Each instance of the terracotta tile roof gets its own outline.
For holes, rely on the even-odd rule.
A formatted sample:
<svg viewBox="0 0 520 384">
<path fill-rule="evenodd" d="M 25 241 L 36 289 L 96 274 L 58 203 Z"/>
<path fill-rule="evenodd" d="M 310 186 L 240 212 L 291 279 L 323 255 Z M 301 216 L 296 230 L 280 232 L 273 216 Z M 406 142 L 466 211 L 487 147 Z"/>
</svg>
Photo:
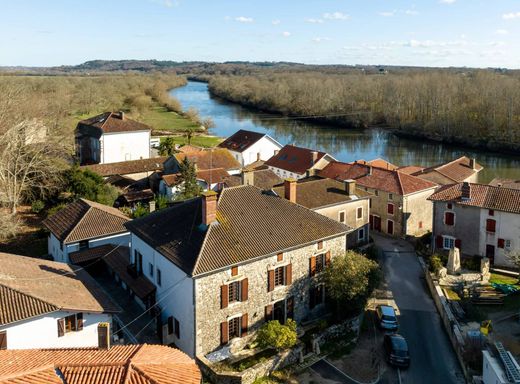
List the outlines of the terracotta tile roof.
<svg viewBox="0 0 520 384">
<path fill-rule="evenodd" d="M 462 182 L 476 173 L 477 173 L 483 169 L 483 167 L 475 162 L 475 170 L 470 165 L 470 158 L 463 156 L 459 158 L 449 162 L 434 166 L 426 168 L 413 174 L 415 176 L 419 176 L 427 174 L 436 172 L 450 179 L 454 182 Z"/>
<path fill-rule="evenodd" d="M 520 189 L 520 180 L 509 179 L 503 178 L 494 178 L 488 185 L 502 187 L 513 189 Z"/>
<path fill-rule="evenodd" d="M 82 240 L 91 239 L 126 232 L 126 228 L 122 225 L 130 219 L 117 209 L 84 199 L 81 199 L 68 205 L 53 215 L 43 221 L 43 225 L 56 236 L 56 238 L 65 244 L 78 242 Z"/>
<path fill-rule="evenodd" d="M 265 162 L 265 165 L 274 167 L 298 174 L 303 174 L 313 166 L 313 152 L 317 152 L 317 161 L 324 157 L 326 153 L 305 148 L 303 148 L 291 145 L 286 145 L 275 155 Z"/>
<path fill-rule="evenodd" d="M 182 153 L 190 153 L 199 152 L 203 150 L 204 150 L 204 148 L 186 144 L 178 148 L 177 150 Z"/>
<path fill-rule="evenodd" d="M 166 156 L 160 156 L 147 159 L 142 159 L 111 163 L 86 165 L 79 167 L 83 170 L 88 169 L 96 173 L 101 176 L 106 177 L 117 175 L 126 175 L 158 171 L 164 169 L 164 162 L 169 158 Z"/>
<path fill-rule="evenodd" d="M 48 313 L 54 312 L 59 310 L 58 307 L 49 303 L 32 296 L 11 288 L 7 286 L 0 284 L 0 325 L 8 324 Z"/>
<path fill-rule="evenodd" d="M 515 213 L 520 213 L 520 190 L 481 184 L 468 183 L 471 192 L 470 199 L 462 199 L 462 187 L 464 183 L 460 183 L 443 186 L 428 198 L 433 201 L 444 201 L 455 202 L 461 205 L 472 206 L 508 212 Z"/>
<path fill-rule="evenodd" d="M 372 167 L 372 174 L 369 174 L 370 170 L 370 166 L 362 164 L 352 164 L 337 162 L 331 162 L 322 170 L 317 173 L 322 177 L 325 177 L 340 180 L 354 179 L 358 185 L 401 195 L 405 195 L 433 188 L 437 186 L 435 183 L 397 171 L 392 171 L 376 167 Z"/>
<path fill-rule="evenodd" d="M 371 165 L 374 167 L 376 167 L 389 170 L 395 170 L 399 167 L 383 159 L 379 158 L 376 159 L 368 161 L 362 160 L 357 160 L 356 163 L 362 164 Z"/>
<path fill-rule="evenodd" d="M 179 164 L 187 157 L 190 162 L 195 163 L 198 170 L 205 170 L 209 169 L 222 168 L 227 171 L 241 168 L 240 164 L 226 148 L 216 148 L 200 151 L 201 152 L 184 153 L 180 153 L 173 155 Z"/>
<path fill-rule="evenodd" d="M 214 168 L 216 169 L 198 170 L 196 174 L 197 179 L 203 180 L 207 183 L 209 184 L 213 184 L 223 182 L 224 179 L 229 176 L 228 172 L 222 168 Z"/>
<path fill-rule="evenodd" d="M 107 254 L 113 252 L 115 249 L 123 247 L 123 246 L 116 247 L 115 245 L 109 244 L 99 246 L 85 249 L 73 252 L 69 254 L 69 258 L 71 263 L 77 265 L 85 263 L 89 263 L 99 259 L 106 258 Z"/>
<path fill-rule="evenodd" d="M 127 204 L 146 201 L 146 202 L 150 201 L 154 199 L 155 195 L 152 190 L 148 188 L 148 189 L 129 191 L 126 192 L 122 195 L 118 197 L 118 200 L 120 200 Z"/>
<path fill-rule="evenodd" d="M 0 286 L 9 288 L 12 296 L 1 301 L 2 305 L 1 312 L 2 318 L 17 321 L 23 319 L 25 315 L 31 316 L 46 313 L 50 309 L 57 308 L 62 310 L 80 311 L 98 313 L 109 312 L 119 312 L 121 308 L 114 304 L 88 273 L 83 270 L 68 264 L 10 254 L 0 253 L 0 265 L 2 266 L 0 276 Z M 20 309 L 21 305 L 31 305 L 24 309 Z M 15 291 L 22 294 L 12 293 Z"/>
<path fill-rule="evenodd" d="M 201 384 L 201 374 L 195 362 L 182 352 L 176 349 L 161 345 L 144 345 L 116 345 L 107 350 L 92 348 L 24 350 L 0 350 L 0 384 L 22 383 L 29 384 L 60 383 L 66 382 L 70 384 Z M 60 372 L 63 377 L 63 382 L 59 377 Z"/>
<path fill-rule="evenodd" d="M 140 238 L 149 244 L 188 274 L 193 276 L 209 272 L 235 264 L 330 237 L 346 234 L 350 229 L 346 226 L 301 206 L 275 196 L 265 194 L 258 188 L 251 186 L 241 186 L 223 190 L 218 201 L 217 220 L 208 227 L 201 224 L 201 198 L 196 198 L 183 203 L 154 213 L 126 224 L 128 228 Z"/>
<path fill-rule="evenodd" d="M 118 175 L 113 175 L 108 177 L 104 180 L 105 184 L 110 184 L 120 189 L 124 190 L 136 183 L 136 180 L 132 179 L 128 177 L 117 174 Z"/>
<path fill-rule="evenodd" d="M 233 151 L 238 152 L 242 152 L 254 144 L 261 139 L 267 135 L 260 133 L 251 131 L 243 130 L 239 130 L 231 136 L 218 145 L 219 147 L 226 148 Z"/>
<path fill-rule="evenodd" d="M 399 172 L 407 174 L 413 174 L 417 172 L 421 171 L 425 168 L 424 167 L 411 165 L 409 166 L 403 166 L 398 168 Z"/>
<path fill-rule="evenodd" d="M 346 192 L 344 183 L 333 179 L 323 178 L 312 178 L 307 180 L 303 179 L 299 180 L 296 185 L 296 203 L 310 209 L 314 209 L 331 205 L 341 204 L 357 200 L 361 198 L 372 196 L 371 194 L 363 190 L 356 189 L 355 197 L 349 196 Z M 285 193 L 284 185 L 281 185 L 274 188 L 273 189 L 276 194 L 283 198 Z"/>
<path fill-rule="evenodd" d="M 267 190 L 271 189 L 275 186 L 283 182 L 283 179 L 270 170 L 268 169 L 262 169 L 249 172 L 253 172 L 253 185 L 263 190 Z M 227 187 L 233 187 L 242 185 L 242 175 L 232 175 L 224 179 L 224 183 L 225 183 Z"/>
<path fill-rule="evenodd" d="M 147 125 L 128 118 L 125 115 L 118 112 L 106 112 L 99 115 L 80 121 L 77 125 L 92 126 L 101 130 L 105 133 L 118 133 L 122 132 L 151 130 L 151 127 Z"/>
</svg>

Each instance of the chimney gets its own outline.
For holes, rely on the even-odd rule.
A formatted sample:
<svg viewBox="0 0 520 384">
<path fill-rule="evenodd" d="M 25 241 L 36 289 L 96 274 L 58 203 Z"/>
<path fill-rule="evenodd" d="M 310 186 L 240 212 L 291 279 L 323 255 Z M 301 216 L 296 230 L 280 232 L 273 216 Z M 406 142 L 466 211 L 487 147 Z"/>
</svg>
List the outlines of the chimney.
<svg viewBox="0 0 520 384">
<path fill-rule="evenodd" d="M 257 157 L 256 161 L 260 161 L 261 159 L 261 153 L 259 152 L 257 152 Z"/>
<path fill-rule="evenodd" d="M 120 111 L 119 113 L 120 115 L 120 119 L 123 120 L 124 120 L 125 116 L 124 111 Z"/>
<path fill-rule="evenodd" d="M 312 165 L 313 165 L 317 162 L 318 158 L 318 153 L 319 152 L 315 151 L 310 152 L 312 153 Z"/>
<path fill-rule="evenodd" d="M 98 325 L 98 348 L 101 349 L 106 349 L 106 350 L 110 349 L 110 323 L 106 322 L 100 322 Z"/>
<path fill-rule="evenodd" d="M 204 225 L 208 225 L 216 220 L 217 202 L 217 193 L 211 190 L 202 193 L 202 222 Z"/>
<path fill-rule="evenodd" d="M 355 195 L 356 185 L 356 184 L 355 180 L 351 179 L 346 179 L 348 180 L 344 180 L 345 191 L 349 197 Z"/>
<path fill-rule="evenodd" d="M 470 200 L 471 198 L 471 187 L 469 183 L 468 182 L 464 182 L 462 185 L 461 190 L 462 194 L 461 196 L 463 200 Z"/>
<path fill-rule="evenodd" d="M 296 201 L 297 182 L 295 179 L 289 178 L 284 180 L 284 187 L 285 199 L 289 200 L 291 202 L 295 203 Z"/>
<path fill-rule="evenodd" d="M 241 181 L 242 185 L 254 185 L 254 171 L 247 169 L 243 169 L 241 176 Z"/>
<path fill-rule="evenodd" d="M 471 158 L 469 162 L 469 165 L 472 170 L 476 170 L 476 160 L 475 158 Z"/>
<path fill-rule="evenodd" d="M 370 164 L 368 167 L 368 174 L 366 175 L 372 175 L 373 171 L 373 168 Z"/>
</svg>

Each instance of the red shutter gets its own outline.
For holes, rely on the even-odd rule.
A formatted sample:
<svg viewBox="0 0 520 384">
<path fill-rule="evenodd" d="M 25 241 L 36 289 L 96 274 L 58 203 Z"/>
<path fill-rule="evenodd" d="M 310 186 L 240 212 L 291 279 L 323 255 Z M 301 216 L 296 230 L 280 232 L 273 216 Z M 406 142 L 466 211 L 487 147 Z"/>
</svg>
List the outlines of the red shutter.
<svg viewBox="0 0 520 384">
<path fill-rule="evenodd" d="M 436 248 L 443 248 L 443 237 L 441 235 L 437 235 L 439 236 L 436 236 Z"/>
<path fill-rule="evenodd" d="M 1 333 L 0 331 L 0 350 L 4 350 L 7 349 L 7 335 L 6 331 L 2 331 Z"/>
<path fill-rule="evenodd" d="M 77 313 L 76 316 L 76 329 L 77 331 L 81 331 L 83 328 L 83 313 Z"/>
<path fill-rule="evenodd" d="M 248 314 L 244 314 L 241 318 L 241 337 L 247 336 L 248 332 Z"/>
<path fill-rule="evenodd" d="M 461 241 L 460 239 L 456 239 L 454 244 L 455 246 L 455 247 L 460 249 L 461 247 Z"/>
<path fill-rule="evenodd" d="M 58 337 L 60 337 L 64 336 L 65 332 L 65 320 L 63 319 L 59 319 L 57 320 L 58 332 Z"/>
<path fill-rule="evenodd" d="M 502 239 L 499 238 L 497 243 L 497 247 L 500 248 L 504 248 L 505 246 L 505 241 L 506 240 Z"/>
<path fill-rule="evenodd" d="M 248 300 L 248 278 L 244 278 L 241 282 L 241 301 L 243 301 L 243 302 Z"/>
<path fill-rule="evenodd" d="M 221 309 L 223 309 L 228 307 L 229 295 L 229 289 L 228 285 L 222 285 L 221 288 Z"/>
<path fill-rule="evenodd" d="M 285 268 L 285 285 L 287 285 L 287 286 L 292 284 L 292 264 L 288 264 Z"/>
<path fill-rule="evenodd" d="M 268 273 L 268 292 L 270 292 L 274 290 L 274 270 L 269 270 Z"/>
<path fill-rule="evenodd" d="M 327 253 L 326 251 L 325 258 L 325 266 L 329 266 L 331 262 L 331 254 L 329 250 Z"/>
<path fill-rule="evenodd" d="M 273 309 L 273 305 L 268 305 L 266 306 L 265 307 L 265 321 L 271 321 L 272 319 L 273 314 L 272 313 Z"/>
<path fill-rule="evenodd" d="M 445 212 L 445 224 L 450 226 L 454 225 L 454 214 L 451 212 Z"/>
<path fill-rule="evenodd" d="M 387 213 L 389 214 L 393 214 L 394 212 L 394 205 L 390 203 L 388 204 L 387 205 Z"/>
<path fill-rule="evenodd" d="M 221 323 L 221 345 L 223 345 L 227 344 L 229 340 L 229 336 L 228 323 L 229 322 L 225 321 Z"/>
<path fill-rule="evenodd" d="M 487 219 L 486 224 L 486 231 L 491 232 L 496 232 L 496 221 L 492 219 Z"/>
<path fill-rule="evenodd" d="M 316 272 L 316 256 L 312 256 L 309 260 L 310 266 L 310 277 L 315 276 Z"/>
</svg>

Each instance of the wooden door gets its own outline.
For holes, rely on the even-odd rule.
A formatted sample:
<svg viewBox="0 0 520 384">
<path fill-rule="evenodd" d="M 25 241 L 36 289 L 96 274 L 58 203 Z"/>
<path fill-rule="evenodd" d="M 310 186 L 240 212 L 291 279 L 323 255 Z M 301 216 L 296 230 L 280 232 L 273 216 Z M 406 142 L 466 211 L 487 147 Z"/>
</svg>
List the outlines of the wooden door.
<svg viewBox="0 0 520 384">
<path fill-rule="evenodd" d="M 493 245 L 487 244 L 486 247 L 486 257 L 489 258 L 491 266 L 492 265 L 494 264 L 495 250 L 495 246 Z"/>
<path fill-rule="evenodd" d="M 387 232 L 389 235 L 393 235 L 394 231 L 394 222 L 392 220 L 388 220 L 387 223 Z"/>
</svg>

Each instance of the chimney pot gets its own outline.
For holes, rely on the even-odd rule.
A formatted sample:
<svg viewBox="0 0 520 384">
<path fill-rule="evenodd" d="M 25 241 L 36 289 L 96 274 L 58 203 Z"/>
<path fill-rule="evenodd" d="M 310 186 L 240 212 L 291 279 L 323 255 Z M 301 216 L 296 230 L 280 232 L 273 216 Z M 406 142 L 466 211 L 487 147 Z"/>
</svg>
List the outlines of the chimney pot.
<svg viewBox="0 0 520 384">
<path fill-rule="evenodd" d="M 202 223 L 205 225 L 209 225 L 216 220 L 217 202 L 217 193 L 211 190 L 202 193 Z"/>
<path fill-rule="evenodd" d="M 289 178 L 285 180 L 284 181 L 284 191 L 285 199 L 286 199 L 294 203 L 296 203 L 296 201 L 297 181 L 295 179 Z"/>
<path fill-rule="evenodd" d="M 355 195 L 356 185 L 356 184 L 355 180 L 351 179 L 346 179 L 348 180 L 344 180 L 345 191 L 349 197 Z"/>
<path fill-rule="evenodd" d="M 368 167 L 368 175 L 372 175 L 373 171 L 373 168 L 370 164 Z"/>
<path fill-rule="evenodd" d="M 315 151 L 310 152 L 312 153 L 312 165 L 314 165 L 317 161 L 318 157 L 318 153 L 319 152 Z"/>
<path fill-rule="evenodd" d="M 469 183 L 468 182 L 464 182 L 462 185 L 461 190 L 461 196 L 463 200 L 470 200 L 471 198 L 471 187 Z"/>
<path fill-rule="evenodd" d="M 469 163 L 470 167 L 472 170 L 476 170 L 476 160 L 475 158 L 471 158 Z"/>
</svg>

